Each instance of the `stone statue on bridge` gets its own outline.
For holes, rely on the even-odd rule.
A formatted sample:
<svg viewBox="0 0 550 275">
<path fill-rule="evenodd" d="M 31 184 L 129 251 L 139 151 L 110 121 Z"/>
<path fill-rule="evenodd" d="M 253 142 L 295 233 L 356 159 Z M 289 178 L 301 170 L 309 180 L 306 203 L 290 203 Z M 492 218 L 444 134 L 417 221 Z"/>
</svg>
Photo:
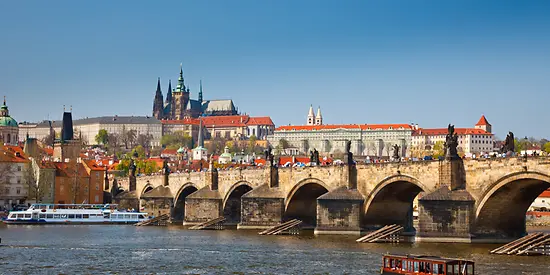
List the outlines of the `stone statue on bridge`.
<svg viewBox="0 0 550 275">
<path fill-rule="evenodd" d="M 455 159 L 460 158 L 457 151 L 458 141 L 458 137 L 456 133 L 455 132 L 454 125 L 449 124 L 448 127 L 448 133 L 446 137 L 446 140 L 444 144 L 445 152 L 445 158 L 448 159 Z"/>
<path fill-rule="evenodd" d="M 400 150 L 400 146 L 396 144 L 395 144 L 392 146 L 393 150 L 393 159 L 397 161 L 401 160 L 400 159 L 399 150 Z"/>
<path fill-rule="evenodd" d="M 346 150 L 345 155 L 346 155 L 345 162 L 347 165 L 352 165 L 354 164 L 353 157 L 353 153 L 351 151 L 351 141 L 347 140 L 349 141 L 346 141 L 346 145 L 345 150 Z"/>
<path fill-rule="evenodd" d="M 310 152 L 310 156 L 309 161 L 310 163 L 314 163 L 315 161 L 315 156 L 313 151 L 311 149 Z"/>
<path fill-rule="evenodd" d="M 272 154 L 272 150 L 271 146 L 268 145 L 267 149 L 264 152 L 264 157 L 267 162 Z"/>
<path fill-rule="evenodd" d="M 136 165 L 134 164 L 134 160 L 132 159 L 130 159 L 129 169 L 129 173 L 130 177 L 135 177 L 136 173 Z"/>
<path fill-rule="evenodd" d="M 502 148 L 501 149 L 501 153 L 506 153 L 504 154 L 513 153 L 515 150 L 515 146 L 514 142 L 515 142 L 514 134 L 511 132 L 510 131 L 506 137 L 505 142 Z"/>
<path fill-rule="evenodd" d="M 317 166 L 320 165 L 319 152 L 314 148 L 313 154 L 314 158 L 314 162 Z"/>
<path fill-rule="evenodd" d="M 166 160 L 164 160 L 163 163 L 163 171 L 164 175 L 169 175 L 170 173 L 170 167 L 169 169 L 168 164 Z"/>
</svg>

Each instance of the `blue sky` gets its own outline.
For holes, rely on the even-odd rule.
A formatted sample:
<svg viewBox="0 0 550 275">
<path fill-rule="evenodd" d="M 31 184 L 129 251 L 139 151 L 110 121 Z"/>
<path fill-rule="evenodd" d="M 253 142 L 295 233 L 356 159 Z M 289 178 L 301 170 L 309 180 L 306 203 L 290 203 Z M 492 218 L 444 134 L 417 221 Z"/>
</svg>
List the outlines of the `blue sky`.
<svg viewBox="0 0 550 275">
<path fill-rule="evenodd" d="M 500 139 L 510 130 L 518 136 L 550 137 L 550 127 L 546 127 L 550 105 L 550 1 L 544 1 L 284 1 L 0 1 L 0 94 L 6 95 L 12 116 L 19 122 L 61 118 L 63 105 L 72 105 L 75 118 L 105 115 L 150 115 L 157 77 L 161 77 L 164 93 L 169 79 L 175 82 L 182 61 L 186 83 L 190 85 L 192 97 L 197 98 L 199 82 L 202 78 L 205 99 L 232 99 L 241 111 L 256 116 L 271 116 L 277 125 L 303 124 L 310 104 L 321 106 L 325 123 L 418 123 L 422 127 L 445 127 L 449 122 L 461 127 L 473 126 L 482 114 L 486 115 Z"/>
</svg>

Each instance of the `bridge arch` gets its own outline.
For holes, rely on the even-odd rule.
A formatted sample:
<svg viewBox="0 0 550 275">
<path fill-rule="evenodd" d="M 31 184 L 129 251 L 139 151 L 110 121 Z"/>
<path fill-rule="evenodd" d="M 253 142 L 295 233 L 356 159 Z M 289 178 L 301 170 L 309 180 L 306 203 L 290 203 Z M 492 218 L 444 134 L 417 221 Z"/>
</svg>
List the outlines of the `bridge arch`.
<svg viewBox="0 0 550 275">
<path fill-rule="evenodd" d="M 185 216 L 185 198 L 189 195 L 197 191 L 198 189 L 193 182 L 188 182 L 181 186 L 174 198 L 174 205 L 171 217 L 173 221 L 183 221 Z"/>
<path fill-rule="evenodd" d="M 226 224 L 238 224 L 241 220 L 241 197 L 253 189 L 251 184 L 246 181 L 239 181 L 234 184 L 231 187 L 227 192 L 222 202 L 223 210 L 223 214 L 226 219 Z"/>
<path fill-rule="evenodd" d="M 494 238 L 513 238 L 520 237 L 526 234 L 526 213 L 529 207 L 538 196 L 544 191 L 550 187 L 550 176 L 539 172 L 526 171 L 509 174 L 492 183 L 478 200 L 475 209 L 475 235 L 479 238 L 485 237 Z"/>
<path fill-rule="evenodd" d="M 148 192 L 153 190 L 154 189 L 153 185 L 150 184 L 148 180 L 146 184 L 142 189 L 142 190 L 140 194 L 140 196 Z"/>
<path fill-rule="evenodd" d="M 365 203 L 365 215 L 363 219 L 363 225 L 367 228 L 376 228 L 391 224 L 398 224 L 403 226 L 408 231 L 414 230 L 413 225 L 413 202 L 420 192 L 428 191 L 427 187 L 417 179 L 408 175 L 398 174 L 387 177 L 377 184 L 367 197 Z"/>
<path fill-rule="evenodd" d="M 286 197 L 285 202 L 285 211 L 284 218 L 285 220 L 296 219 L 303 221 L 306 226 L 315 226 L 317 222 L 317 198 L 330 190 L 328 186 L 321 180 L 314 178 L 308 178 L 300 181 L 294 186 Z"/>
</svg>

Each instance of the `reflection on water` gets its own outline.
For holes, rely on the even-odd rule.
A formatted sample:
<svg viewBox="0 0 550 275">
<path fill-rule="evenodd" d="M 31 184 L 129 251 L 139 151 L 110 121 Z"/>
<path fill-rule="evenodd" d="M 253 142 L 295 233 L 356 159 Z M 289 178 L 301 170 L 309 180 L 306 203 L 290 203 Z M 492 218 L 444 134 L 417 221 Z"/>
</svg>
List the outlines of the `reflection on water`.
<svg viewBox="0 0 550 275">
<path fill-rule="evenodd" d="M 310 234 L 303 236 L 260 236 L 254 231 L 225 230 L 221 231 L 190 231 L 177 226 L 163 227 L 150 227 L 83 225 L 8 226 L 2 225 L 0 231 L 2 242 L 0 249 L 1 270 L 7 274 L 143 274 L 378 274 L 383 253 L 426 254 L 470 259 L 476 262 L 476 274 L 550 274 L 550 257 L 530 257 L 490 255 L 488 251 L 499 245 L 437 244 L 357 244 L 353 236 L 326 236 L 316 237 Z"/>
</svg>

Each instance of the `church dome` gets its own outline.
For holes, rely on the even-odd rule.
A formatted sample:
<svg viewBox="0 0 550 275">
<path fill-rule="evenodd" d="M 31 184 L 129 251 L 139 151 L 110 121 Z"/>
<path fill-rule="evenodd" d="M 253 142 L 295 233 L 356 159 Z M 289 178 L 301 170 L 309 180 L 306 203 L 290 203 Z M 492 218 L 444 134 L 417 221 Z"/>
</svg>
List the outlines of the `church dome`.
<svg viewBox="0 0 550 275">
<path fill-rule="evenodd" d="M 11 116 L 7 116 L 5 117 L 0 117 L 0 126 L 18 127 L 16 120 L 10 117 Z"/>
</svg>

